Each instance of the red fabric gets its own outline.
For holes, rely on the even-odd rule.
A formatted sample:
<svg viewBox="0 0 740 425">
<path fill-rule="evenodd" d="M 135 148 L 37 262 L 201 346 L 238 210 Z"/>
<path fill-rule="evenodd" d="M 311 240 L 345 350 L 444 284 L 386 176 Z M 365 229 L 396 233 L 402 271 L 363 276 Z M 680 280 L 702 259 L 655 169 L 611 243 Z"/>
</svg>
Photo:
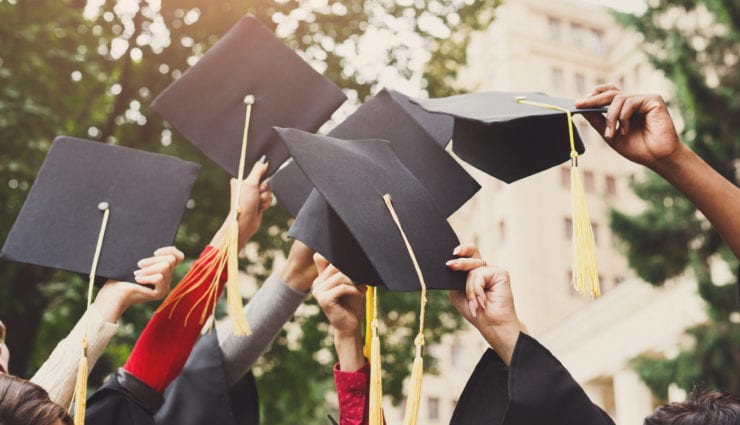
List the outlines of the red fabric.
<svg viewBox="0 0 740 425">
<path fill-rule="evenodd" d="M 340 425 L 366 425 L 368 421 L 370 364 L 367 361 L 361 368 L 354 372 L 340 371 L 338 362 L 334 367 L 334 376 L 340 411 Z"/>
<path fill-rule="evenodd" d="M 201 302 L 192 312 L 186 324 L 185 319 L 192 306 L 207 292 L 209 284 L 202 284 L 185 296 L 175 308 L 170 307 L 154 314 L 140 336 L 129 357 L 124 369 L 138 378 L 157 391 L 162 393 L 171 381 L 175 379 L 181 371 L 195 343 L 199 337 L 203 325 L 198 321 L 204 309 L 213 309 L 213 303 Z M 216 248 L 207 245 L 182 281 L 187 280 L 194 273 L 205 273 L 202 268 L 208 265 L 207 260 L 203 260 L 204 256 Z M 227 276 L 225 270 L 220 277 L 217 299 L 223 291 Z M 215 269 L 205 282 L 211 282 L 216 273 Z"/>
</svg>

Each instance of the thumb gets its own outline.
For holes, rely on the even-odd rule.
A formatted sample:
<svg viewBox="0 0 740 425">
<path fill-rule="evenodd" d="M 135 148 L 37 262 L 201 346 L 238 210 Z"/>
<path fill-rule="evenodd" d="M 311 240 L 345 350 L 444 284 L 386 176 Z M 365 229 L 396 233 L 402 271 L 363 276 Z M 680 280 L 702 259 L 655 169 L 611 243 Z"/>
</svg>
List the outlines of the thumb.
<svg viewBox="0 0 740 425">
<path fill-rule="evenodd" d="M 320 274 L 330 265 L 329 261 L 320 254 L 318 253 L 314 253 L 313 258 L 315 264 L 318 270 L 318 273 Z"/>
</svg>

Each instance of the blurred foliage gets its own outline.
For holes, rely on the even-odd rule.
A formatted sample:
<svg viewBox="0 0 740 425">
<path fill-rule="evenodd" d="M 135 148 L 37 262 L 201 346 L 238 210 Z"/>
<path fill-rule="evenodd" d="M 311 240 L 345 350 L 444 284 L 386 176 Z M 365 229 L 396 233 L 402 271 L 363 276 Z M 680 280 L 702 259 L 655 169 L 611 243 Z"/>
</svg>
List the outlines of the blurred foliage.
<svg viewBox="0 0 740 425">
<path fill-rule="evenodd" d="M 157 94 L 181 74 L 245 13 L 252 13 L 322 73 L 343 88 L 355 105 L 380 88 L 375 82 L 382 70 L 369 70 L 353 63 L 363 53 L 362 42 L 372 31 L 385 31 L 384 64 L 409 81 L 416 81 L 435 97 L 453 92 L 457 68 L 466 62 L 465 49 L 471 32 L 488 26 L 499 0 L 346 0 L 338 3 L 330 0 L 174 0 L 168 1 L 0 0 L 0 136 L 0 235 L 7 235 L 54 137 L 63 134 L 172 155 L 204 164 L 177 238 L 177 246 L 193 259 L 219 225 L 228 205 L 227 174 L 205 158 L 147 107 Z M 11 372 L 28 378 L 82 314 L 85 280 L 69 273 L 2 261 L 0 265 L 0 317 L 8 327 L 8 343 L 12 351 Z M 288 327 L 302 332 L 284 332 L 257 366 L 265 424 L 325 423 L 327 393 L 332 387 L 333 350 L 326 321 L 312 300 Z M 385 387 L 397 403 L 413 356 L 412 336 L 418 309 L 418 294 L 387 294 L 382 305 L 386 330 L 409 329 L 407 336 L 384 340 Z M 248 272 L 263 280 L 271 270 L 277 253 L 290 247 L 285 233 L 291 219 L 283 207 L 271 208 L 248 251 L 257 253 L 245 261 Z M 126 313 L 119 334 L 93 372 L 91 386 L 99 385 L 106 374 L 121 365 L 155 306 L 136 306 Z M 444 292 L 430 296 L 427 341 L 437 341 L 442 334 L 459 328 L 460 318 L 451 311 Z M 178 271 L 180 277 L 188 267 L 182 265 Z"/>
<path fill-rule="evenodd" d="M 689 392 L 694 385 L 736 393 L 740 390 L 740 326 L 737 319 L 738 293 L 733 281 L 717 281 L 713 279 L 710 266 L 724 265 L 733 273 L 738 270 L 738 261 L 707 221 L 684 196 L 656 175 L 650 173 L 645 180 L 633 183 L 634 192 L 647 204 L 645 211 L 633 217 L 616 211 L 612 213 L 612 228 L 625 243 L 630 264 L 644 280 L 655 285 L 662 285 L 666 280 L 687 273 L 697 281 L 699 294 L 707 303 L 708 321 L 689 330 L 687 336 L 692 342 L 675 357 L 668 359 L 645 356 L 634 360 L 636 370 L 658 398 L 666 400 L 669 384 L 674 383 Z M 688 0 L 657 0 L 650 2 L 646 12 L 639 16 L 625 14 L 617 15 L 622 23 L 642 35 L 644 49 L 654 66 L 675 84 L 677 104 L 685 124 L 681 135 L 683 140 L 713 168 L 737 185 L 740 179 L 739 169 L 740 137 L 735 124 L 740 121 L 740 5 L 737 0 L 692 1 Z"/>
</svg>

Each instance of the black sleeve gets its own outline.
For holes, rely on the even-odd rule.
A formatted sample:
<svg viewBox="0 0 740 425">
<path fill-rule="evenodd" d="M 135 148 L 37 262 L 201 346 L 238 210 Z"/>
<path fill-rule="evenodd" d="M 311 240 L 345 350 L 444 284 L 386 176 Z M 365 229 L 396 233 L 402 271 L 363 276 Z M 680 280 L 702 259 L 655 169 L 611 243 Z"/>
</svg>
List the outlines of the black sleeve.
<svg viewBox="0 0 740 425">
<path fill-rule="evenodd" d="M 162 395 L 134 376 L 121 368 L 107 380 L 105 384 L 88 399 L 85 415 L 85 424 L 90 425 L 155 425 L 153 416 L 163 403 Z"/>
<path fill-rule="evenodd" d="M 512 359 L 511 365 L 508 369 L 493 350 L 488 350 L 477 365 L 461 396 L 452 418 L 451 425 L 528 425 L 533 424 L 564 425 L 615 425 L 608 415 L 591 401 L 580 386 L 556 358 L 544 347 L 526 334 L 520 334 Z"/>
</svg>

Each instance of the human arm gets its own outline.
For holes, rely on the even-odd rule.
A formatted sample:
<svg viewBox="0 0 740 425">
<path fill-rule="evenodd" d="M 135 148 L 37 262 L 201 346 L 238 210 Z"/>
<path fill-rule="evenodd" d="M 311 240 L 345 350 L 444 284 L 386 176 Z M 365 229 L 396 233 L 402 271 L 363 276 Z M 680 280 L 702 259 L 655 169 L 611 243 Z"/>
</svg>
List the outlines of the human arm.
<svg viewBox="0 0 740 425">
<path fill-rule="evenodd" d="M 108 280 L 97 294 L 95 300 L 90 309 L 82 316 L 68 336 L 59 342 L 49 357 L 30 380 L 45 389 L 52 400 L 63 406 L 68 406 L 72 398 L 79 363 L 80 341 L 84 333 L 84 326 L 88 324 L 88 359 L 91 370 L 100 357 L 108 343 L 118 330 L 118 322 L 123 314 L 130 306 L 162 299 L 170 287 L 174 267 L 182 261 L 184 257 L 182 253 L 174 247 L 164 247 L 156 251 L 153 256 L 139 262 L 139 269 L 134 273 L 138 284 Z"/>
<path fill-rule="evenodd" d="M 678 189 L 705 215 L 728 245 L 736 257 L 740 258 L 740 202 L 740 188 L 722 176 L 679 140 L 675 127 L 663 99 L 657 95 L 637 95 L 621 93 L 615 85 L 600 85 L 586 98 L 575 102 L 578 108 L 609 106 L 605 117 L 600 114 L 588 114 L 584 115 L 593 127 L 602 134 L 609 145 L 620 154 L 631 161 L 644 165 L 656 172 Z"/>
<path fill-rule="evenodd" d="M 189 285 L 181 292 L 183 296 L 172 306 L 161 309 L 154 314 L 139 338 L 124 368 L 128 372 L 156 391 L 161 393 L 182 369 L 199 335 L 203 323 L 200 319 L 207 317 L 213 309 L 215 302 L 222 291 L 227 277 L 225 271 L 217 277 L 217 249 L 208 245 L 180 284 Z M 259 227 L 264 209 L 270 205 L 271 194 L 265 185 L 260 183 L 269 166 L 265 163 L 257 162 L 249 174 L 239 187 L 232 181 L 232 191 L 241 190 L 238 220 L 240 234 L 238 249 L 242 248 Z M 225 235 L 229 220 L 233 220 L 232 210 L 221 228 L 212 239 L 212 245 L 219 246 Z M 210 286 L 215 280 L 216 286 Z"/>
<path fill-rule="evenodd" d="M 334 376 L 339 404 L 341 425 L 359 425 L 366 424 L 368 419 L 367 410 L 369 398 L 369 365 L 364 356 L 361 332 L 361 325 L 364 308 L 366 288 L 354 285 L 348 277 L 317 253 L 314 257 L 318 274 L 313 286 L 313 294 L 329 321 L 333 333 L 338 362 L 334 367 Z"/>
<path fill-rule="evenodd" d="M 228 319 L 216 326 L 224 364 L 224 372 L 227 386 L 231 387 L 243 377 L 272 342 L 284 325 L 293 315 L 298 307 L 307 297 L 313 281 L 318 275 L 312 258 L 314 251 L 296 239 L 292 246 L 286 264 L 279 273 L 273 273 L 244 308 L 244 312 L 251 327 L 252 333 L 247 339 L 233 334 L 234 320 Z"/>
</svg>

